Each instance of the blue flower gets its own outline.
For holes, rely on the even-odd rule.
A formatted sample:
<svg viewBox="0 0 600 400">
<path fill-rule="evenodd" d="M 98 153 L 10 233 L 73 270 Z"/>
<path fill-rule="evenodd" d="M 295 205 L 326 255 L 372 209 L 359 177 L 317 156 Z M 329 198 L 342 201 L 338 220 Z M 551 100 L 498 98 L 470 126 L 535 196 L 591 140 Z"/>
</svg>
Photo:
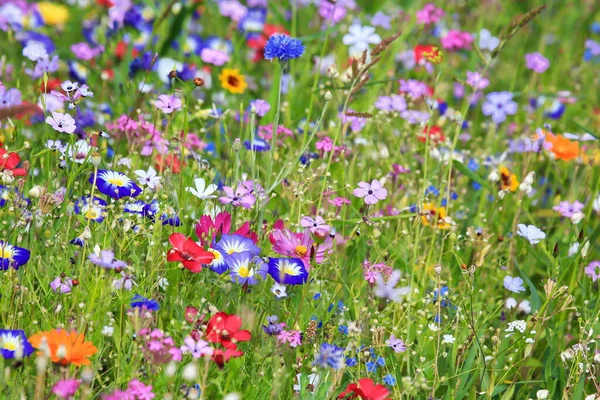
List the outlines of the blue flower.
<svg viewBox="0 0 600 400">
<path fill-rule="evenodd" d="M 97 222 L 102 222 L 104 218 L 105 209 L 107 205 L 106 201 L 100 198 L 94 196 L 92 201 L 90 196 L 83 196 L 77 200 L 74 205 L 74 213 L 83 215 L 86 219 Z"/>
<path fill-rule="evenodd" d="M 395 386 L 396 384 L 396 379 L 393 375 L 389 374 L 384 377 L 383 378 L 383 382 L 387 385 L 391 386 Z"/>
<path fill-rule="evenodd" d="M 374 373 L 377 371 L 377 367 L 378 367 L 376 363 L 371 361 L 370 361 L 366 363 L 367 371 L 369 373 Z"/>
<path fill-rule="evenodd" d="M 135 201 L 129 202 L 124 205 L 124 212 L 126 212 L 135 214 L 144 215 L 146 214 L 147 205 L 144 201 L 140 200 Z"/>
<path fill-rule="evenodd" d="M 448 296 L 449 290 L 447 286 L 443 286 L 440 290 L 440 295 L 442 299 L 441 304 L 442 308 L 446 306 L 451 303 L 449 301 L 445 299 Z M 433 293 L 433 302 L 435 303 L 438 299 L 438 289 L 435 289 Z"/>
<path fill-rule="evenodd" d="M 319 292 L 315 293 L 313 296 L 313 300 L 319 300 L 321 297 L 321 293 Z"/>
<path fill-rule="evenodd" d="M 104 170 L 98 170 L 96 174 L 92 173 L 89 180 L 90 183 L 95 184 L 100 192 L 110 197 L 117 199 L 124 197 L 135 197 L 141 193 L 142 189 L 124 174 L 116 171 Z"/>
<path fill-rule="evenodd" d="M 305 50 L 301 40 L 292 38 L 286 35 L 280 34 L 275 34 L 270 37 L 265 45 L 264 54 L 265 59 L 270 60 L 277 59 L 281 62 L 285 62 L 291 59 L 299 58 L 304 52 Z"/>
<path fill-rule="evenodd" d="M 18 270 L 21 265 L 25 265 L 28 261 L 30 257 L 30 251 L 24 248 L 12 245 L 0 239 L 0 270 L 7 270 L 11 265 L 14 269 Z"/>
<path fill-rule="evenodd" d="M 252 150 L 258 152 L 262 152 L 270 150 L 270 146 L 267 141 L 261 138 L 257 137 L 252 140 L 253 141 L 246 140 L 243 142 L 244 146 L 247 150 Z"/>
<path fill-rule="evenodd" d="M 308 273 L 301 259 L 295 258 L 269 258 L 268 267 L 268 272 L 275 281 L 281 284 L 294 285 L 304 284 L 308 279 Z"/>
<path fill-rule="evenodd" d="M 148 299 L 140 295 L 136 294 L 133 298 L 130 304 L 132 308 L 140 308 L 149 310 L 154 311 L 156 311 L 160 309 L 160 305 L 157 301 L 152 299 Z"/>
<path fill-rule="evenodd" d="M 33 353 L 34 349 L 28 341 L 26 336 L 23 330 L 8 330 L 0 329 L 0 353 L 4 359 L 20 358 L 28 356 Z"/>
<path fill-rule="evenodd" d="M 257 247 L 252 240 L 241 235 L 237 234 L 223 234 L 215 247 L 223 256 L 225 258 L 225 262 L 228 262 L 228 257 L 234 255 L 234 254 L 247 253 L 252 256 L 257 256 L 260 252 L 260 248 Z"/>
<path fill-rule="evenodd" d="M 338 328 L 338 330 L 341 334 L 346 335 L 348 334 L 348 327 L 344 325 L 340 325 Z"/>
<path fill-rule="evenodd" d="M 347 358 L 346 361 L 346 366 L 351 367 L 356 365 L 357 363 L 357 359 L 353 357 L 354 358 Z"/>
<path fill-rule="evenodd" d="M 345 349 L 328 343 L 323 343 L 312 364 L 318 366 L 325 368 L 330 367 L 337 370 L 342 368 L 345 361 L 343 355 Z"/>
<path fill-rule="evenodd" d="M 267 318 L 268 325 L 264 325 L 262 326 L 263 330 L 266 334 L 271 336 L 276 335 L 278 335 L 283 329 L 281 325 L 278 321 L 278 317 L 274 315 Z"/>
<path fill-rule="evenodd" d="M 227 258 L 227 261 L 232 281 L 242 284 L 246 284 L 253 285 L 259 282 L 257 278 L 260 276 L 263 280 L 266 276 L 267 265 L 257 256 L 258 262 L 256 262 L 255 257 L 248 252 L 243 253 L 237 253 Z"/>
</svg>

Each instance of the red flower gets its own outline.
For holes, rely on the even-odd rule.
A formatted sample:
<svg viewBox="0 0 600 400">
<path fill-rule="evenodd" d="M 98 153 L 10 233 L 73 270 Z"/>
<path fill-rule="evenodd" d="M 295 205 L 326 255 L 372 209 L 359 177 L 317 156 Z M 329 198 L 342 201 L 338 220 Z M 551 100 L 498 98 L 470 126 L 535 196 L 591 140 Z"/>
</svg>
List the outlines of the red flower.
<svg viewBox="0 0 600 400">
<path fill-rule="evenodd" d="M 388 400 L 389 390 L 385 386 L 376 384 L 370 378 L 364 378 L 355 383 L 349 384 L 344 392 L 339 395 L 338 399 L 344 399 L 350 400 L 354 399 L 371 400 Z M 350 394 L 347 398 L 346 396 Z"/>
<path fill-rule="evenodd" d="M 429 134 L 429 139 L 430 143 L 435 145 L 440 143 L 444 141 L 445 137 L 440 127 L 436 126 L 429 127 L 425 126 L 421 134 L 418 135 L 418 140 L 426 144 L 427 138 L 427 134 Z"/>
<path fill-rule="evenodd" d="M 435 46 L 436 49 L 438 47 L 437 46 L 426 44 L 428 45 L 419 45 L 415 46 L 414 50 L 414 54 L 415 62 L 418 64 L 420 64 L 422 60 L 426 59 L 425 53 L 429 53 L 431 55 L 439 55 L 439 49 L 433 50 Z"/>
<path fill-rule="evenodd" d="M 171 172 L 175 174 L 179 174 L 181 169 L 181 163 L 179 159 L 173 155 L 169 155 L 166 157 L 161 156 L 163 155 L 158 155 L 156 159 L 156 168 L 159 172 L 163 172 L 167 168 L 171 169 Z"/>
<path fill-rule="evenodd" d="M 174 233 L 168 238 L 173 247 L 168 253 L 167 258 L 167 262 L 180 261 L 186 269 L 194 273 L 201 272 L 203 264 L 210 264 L 214 258 L 213 253 L 206 251 L 191 239 L 180 233 Z"/>
<path fill-rule="evenodd" d="M 244 354 L 242 351 L 235 349 L 215 349 L 212 355 L 211 359 L 217 364 L 220 369 L 222 369 L 224 365 L 230 358 L 234 358 L 242 356 Z"/>
<path fill-rule="evenodd" d="M 110 0 L 96 0 L 96 4 L 100 6 L 107 7 L 105 8 L 110 8 L 114 6 L 115 4 Z"/>
<path fill-rule="evenodd" d="M 237 342 L 248 341 L 251 339 L 251 333 L 247 330 L 240 330 L 242 323 L 241 317 L 234 315 L 230 315 L 223 312 L 218 312 L 209 321 L 206 331 L 206 340 L 215 343 L 219 343 L 227 349 L 237 350 Z"/>
<path fill-rule="evenodd" d="M 0 171 L 10 170 L 16 176 L 27 176 L 27 171 L 23 168 L 16 168 L 20 161 L 20 156 L 16 153 L 8 153 L 4 148 L 0 148 Z M 2 144 L 0 141 L 0 147 Z"/>
</svg>

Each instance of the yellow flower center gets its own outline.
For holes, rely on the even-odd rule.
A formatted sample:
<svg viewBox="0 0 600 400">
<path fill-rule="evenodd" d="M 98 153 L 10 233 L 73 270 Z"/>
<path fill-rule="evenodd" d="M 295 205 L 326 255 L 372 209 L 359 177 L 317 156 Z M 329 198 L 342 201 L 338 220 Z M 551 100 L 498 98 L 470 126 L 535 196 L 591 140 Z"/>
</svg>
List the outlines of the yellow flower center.
<svg viewBox="0 0 600 400">
<path fill-rule="evenodd" d="M 302 245 L 298 245 L 295 250 L 295 251 L 298 256 L 302 256 L 306 255 L 306 254 L 308 250 L 306 246 Z"/>
<path fill-rule="evenodd" d="M 15 351 L 17 347 L 15 342 L 11 341 L 10 341 L 3 343 L 3 347 L 5 350 L 14 351 Z"/>
<path fill-rule="evenodd" d="M 237 272 L 239 276 L 246 278 L 250 276 L 250 271 L 248 267 L 244 266 L 242 267 L 240 267 Z"/>
<path fill-rule="evenodd" d="M 119 177 L 112 177 L 114 178 L 109 178 L 108 181 L 110 183 L 117 186 L 124 186 L 125 184 L 125 183 L 123 179 Z"/>
</svg>

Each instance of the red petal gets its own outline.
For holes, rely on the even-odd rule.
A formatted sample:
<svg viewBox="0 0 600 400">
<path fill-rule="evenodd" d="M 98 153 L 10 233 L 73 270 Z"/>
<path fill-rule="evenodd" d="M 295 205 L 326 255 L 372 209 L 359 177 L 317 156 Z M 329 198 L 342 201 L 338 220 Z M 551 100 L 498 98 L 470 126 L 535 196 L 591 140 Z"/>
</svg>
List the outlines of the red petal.
<svg viewBox="0 0 600 400">
<path fill-rule="evenodd" d="M 247 330 L 243 330 L 235 333 L 233 337 L 239 342 L 252 340 L 251 339 L 251 333 Z"/>
<path fill-rule="evenodd" d="M 226 320 L 225 322 L 224 329 L 225 329 L 231 333 L 237 332 L 240 328 L 242 324 L 242 321 L 240 317 L 235 315 L 229 315 Z"/>
<path fill-rule="evenodd" d="M 183 266 L 187 269 L 193 273 L 198 273 L 202 271 L 202 263 L 198 262 L 194 260 L 184 260 L 186 261 L 182 261 Z"/>
<path fill-rule="evenodd" d="M 185 235 L 180 233 L 174 233 L 170 235 L 169 240 L 172 246 L 178 249 L 183 249 L 185 243 L 187 239 Z"/>
<path fill-rule="evenodd" d="M 182 257 L 177 249 L 170 249 L 167 255 L 167 261 L 171 262 L 178 261 L 184 261 L 184 258 Z"/>
</svg>

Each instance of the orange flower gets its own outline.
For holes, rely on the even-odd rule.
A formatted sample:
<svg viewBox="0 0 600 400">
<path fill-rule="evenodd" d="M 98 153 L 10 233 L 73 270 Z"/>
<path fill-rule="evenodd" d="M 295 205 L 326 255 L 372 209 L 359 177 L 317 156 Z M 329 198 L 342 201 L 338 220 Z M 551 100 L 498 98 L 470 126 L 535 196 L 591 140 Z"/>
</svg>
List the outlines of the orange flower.
<svg viewBox="0 0 600 400">
<path fill-rule="evenodd" d="M 432 203 L 424 203 L 422 212 L 420 213 L 422 222 L 425 225 L 429 226 L 433 226 L 440 229 L 446 230 L 452 228 L 454 222 L 452 218 L 448 217 L 445 207 L 436 208 L 436 206 Z"/>
<path fill-rule="evenodd" d="M 579 155 L 579 143 L 576 141 L 571 141 L 560 135 L 547 134 L 545 139 L 547 143 L 551 143 L 550 151 L 555 155 L 556 159 L 568 161 L 577 158 Z"/>
<path fill-rule="evenodd" d="M 219 77 L 223 88 L 234 94 L 242 94 L 248 86 L 246 82 L 245 77 L 240 73 L 238 69 L 224 68 Z"/>
<path fill-rule="evenodd" d="M 500 187 L 501 185 L 501 190 L 515 192 L 518 188 L 520 184 L 515 174 L 512 174 L 506 167 L 502 166 L 499 170 L 501 176 Z"/>
<path fill-rule="evenodd" d="M 33 347 L 39 350 L 42 348 L 42 342 L 45 337 L 47 346 L 50 353 L 51 360 L 56 363 L 63 365 L 67 365 L 72 364 L 76 366 L 89 365 L 91 361 L 87 358 L 93 355 L 98 351 L 92 342 L 85 342 L 84 334 L 80 334 L 75 331 L 68 332 L 62 329 L 40 332 L 30 337 L 29 341 Z"/>
</svg>

